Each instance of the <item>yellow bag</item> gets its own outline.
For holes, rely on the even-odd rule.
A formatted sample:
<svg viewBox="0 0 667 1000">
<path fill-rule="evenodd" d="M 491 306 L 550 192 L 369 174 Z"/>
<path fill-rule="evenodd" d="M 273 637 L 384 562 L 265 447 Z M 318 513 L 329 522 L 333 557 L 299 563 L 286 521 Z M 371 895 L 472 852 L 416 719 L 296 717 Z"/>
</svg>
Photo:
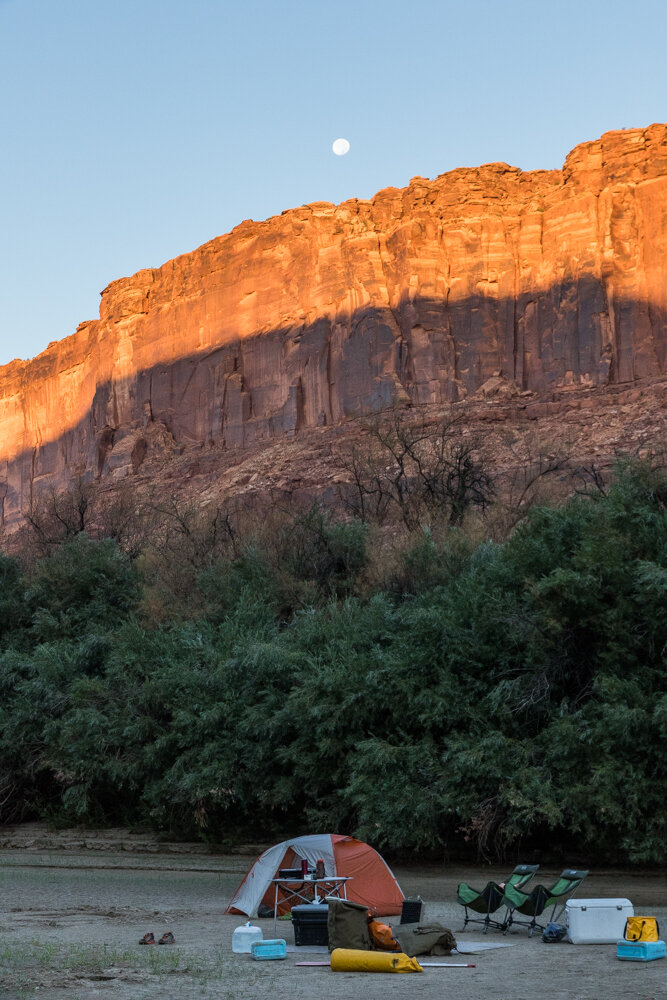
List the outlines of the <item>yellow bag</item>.
<svg viewBox="0 0 667 1000">
<path fill-rule="evenodd" d="M 331 969 L 335 972 L 375 972 L 398 973 L 422 972 L 423 970 L 416 958 L 412 958 L 402 953 L 397 954 L 350 949 L 336 948 L 331 952 Z"/>
<path fill-rule="evenodd" d="M 623 938 L 628 941 L 655 942 L 659 941 L 659 926 L 656 917 L 634 916 L 627 918 Z"/>
</svg>

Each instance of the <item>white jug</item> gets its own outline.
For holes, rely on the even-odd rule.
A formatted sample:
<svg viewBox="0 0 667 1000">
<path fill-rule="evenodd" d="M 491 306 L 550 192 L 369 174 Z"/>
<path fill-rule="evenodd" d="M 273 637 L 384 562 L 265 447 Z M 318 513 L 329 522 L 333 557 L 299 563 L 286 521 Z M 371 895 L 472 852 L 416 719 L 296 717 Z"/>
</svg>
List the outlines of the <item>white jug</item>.
<svg viewBox="0 0 667 1000">
<path fill-rule="evenodd" d="M 249 920 L 247 923 L 236 928 L 233 933 L 232 940 L 232 951 L 237 954 L 246 953 L 251 953 L 252 943 L 263 939 L 263 933 L 261 927 L 252 926 Z"/>
</svg>

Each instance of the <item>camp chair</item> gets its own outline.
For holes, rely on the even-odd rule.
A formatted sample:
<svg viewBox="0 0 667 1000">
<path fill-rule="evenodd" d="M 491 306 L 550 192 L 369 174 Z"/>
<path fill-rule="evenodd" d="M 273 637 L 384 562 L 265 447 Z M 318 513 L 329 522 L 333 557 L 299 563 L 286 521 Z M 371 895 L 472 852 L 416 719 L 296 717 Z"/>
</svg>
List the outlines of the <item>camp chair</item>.
<svg viewBox="0 0 667 1000">
<path fill-rule="evenodd" d="M 465 913 L 464 930 L 468 922 L 478 922 L 484 924 L 484 934 L 490 925 L 502 929 L 505 924 L 491 919 L 491 914 L 497 911 L 503 902 L 504 888 L 499 884 L 490 880 L 482 891 L 472 888 L 466 883 L 459 883 L 457 890 L 457 902 L 465 907 Z M 518 865 L 505 882 L 505 886 L 520 887 L 526 885 L 533 876 L 539 870 L 539 865 Z M 483 918 L 473 918 L 469 916 L 469 910 L 485 915 Z"/>
<path fill-rule="evenodd" d="M 565 907 L 565 897 L 570 897 L 588 874 L 588 870 L 578 870 L 566 869 L 551 886 L 537 885 L 529 894 L 512 885 L 506 885 L 502 901 L 507 908 L 503 933 L 507 933 L 512 924 L 521 924 L 529 927 L 529 936 L 531 936 L 536 926 L 543 930 L 546 925 L 541 924 L 536 920 L 548 907 L 554 906 L 548 921 L 555 921 Z M 532 918 L 528 920 L 516 919 L 514 915 L 517 912 Z M 562 900 L 562 906 L 556 915 L 556 908 Z"/>
</svg>

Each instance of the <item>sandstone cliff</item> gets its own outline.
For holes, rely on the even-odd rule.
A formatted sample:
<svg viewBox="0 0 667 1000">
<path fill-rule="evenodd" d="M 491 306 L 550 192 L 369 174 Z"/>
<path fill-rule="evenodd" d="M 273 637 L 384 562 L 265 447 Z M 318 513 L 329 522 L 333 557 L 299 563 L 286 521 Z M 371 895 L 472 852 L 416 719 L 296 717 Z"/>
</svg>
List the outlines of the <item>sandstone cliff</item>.
<svg viewBox="0 0 667 1000">
<path fill-rule="evenodd" d="M 208 445 L 235 449 L 321 427 L 398 402 L 443 404 L 470 396 L 494 376 L 543 396 L 566 387 L 596 388 L 664 375 L 667 351 L 667 125 L 654 125 L 646 129 L 614 132 L 573 149 L 562 170 L 526 173 L 502 163 L 452 171 L 431 181 L 416 176 L 405 189 L 384 189 L 369 201 L 310 204 L 262 222 L 246 222 L 193 252 L 109 285 L 102 294 L 99 320 L 82 324 L 73 336 L 53 344 L 35 360 L 0 367 L 0 494 L 3 518 L 10 524 L 41 486 L 60 487 L 73 475 L 104 480 L 136 475 L 150 454 L 168 455 Z"/>
</svg>

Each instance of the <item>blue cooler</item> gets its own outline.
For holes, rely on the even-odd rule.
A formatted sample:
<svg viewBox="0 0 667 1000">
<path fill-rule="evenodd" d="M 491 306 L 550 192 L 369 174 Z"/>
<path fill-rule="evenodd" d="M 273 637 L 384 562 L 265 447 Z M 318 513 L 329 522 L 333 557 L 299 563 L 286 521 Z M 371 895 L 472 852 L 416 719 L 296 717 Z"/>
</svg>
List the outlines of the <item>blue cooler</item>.
<svg viewBox="0 0 667 1000">
<path fill-rule="evenodd" d="M 251 953 L 253 958 L 257 960 L 271 960 L 284 959 L 286 956 L 286 941 L 283 939 L 270 939 L 254 942 L 251 946 Z"/>
<path fill-rule="evenodd" d="M 641 962 L 646 962 L 666 957 L 666 947 L 665 942 L 661 940 L 654 942 L 631 941 L 624 939 L 617 941 L 617 957 L 622 960 Z"/>
</svg>

